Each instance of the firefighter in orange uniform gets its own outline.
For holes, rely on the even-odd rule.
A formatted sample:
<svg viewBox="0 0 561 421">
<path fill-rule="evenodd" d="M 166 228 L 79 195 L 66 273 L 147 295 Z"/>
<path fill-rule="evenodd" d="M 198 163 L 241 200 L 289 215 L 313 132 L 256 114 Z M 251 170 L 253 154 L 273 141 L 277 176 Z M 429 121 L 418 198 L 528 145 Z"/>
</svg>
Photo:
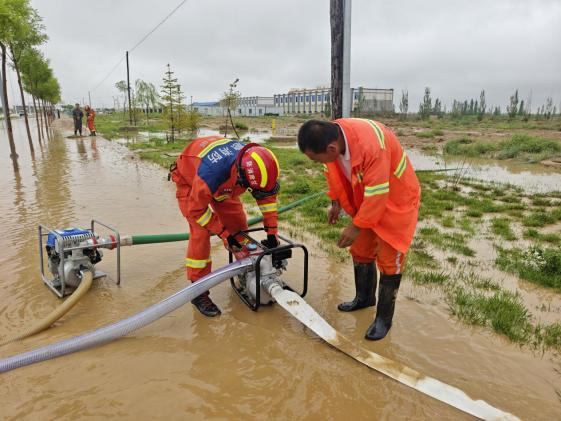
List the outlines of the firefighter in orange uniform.
<svg viewBox="0 0 561 421">
<path fill-rule="evenodd" d="M 96 130 L 94 124 L 95 115 L 95 111 L 88 105 L 86 105 L 85 108 L 87 118 L 87 122 L 88 128 L 90 132 L 90 136 L 96 136 Z"/>
<path fill-rule="evenodd" d="M 378 340 L 386 336 L 392 325 L 396 299 L 405 263 L 405 257 L 413 238 L 417 222 L 420 199 L 420 185 L 410 161 L 395 134 L 381 123 L 365 119 L 343 118 L 332 122 L 313 120 L 307 122 L 299 129 L 298 142 L 300 150 L 312 160 L 323 163 L 332 205 L 328 212 L 328 224 L 336 223 L 342 208 L 353 220 L 343 231 L 337 245 L 342 248 L 350 246 L 350 252 L 353 257 L 356 295 L 352 301 L 339 304 L 338 309 L 346 312 L 376 305 L 377 265 L 380 273 L 380 287 L 375 320 L 366 331 L 365 339 Z"/>
<path fill-rule="evenodd" d="M 264 218 L 264 224 L 267 234 L 267 246 L 274 247 L 278 245 L 277 235 L 277 203 L 276 196 L 279 190 L 278 176 L 280 171 L 277 159 L 271 151 L 254 143 L 245 144 L 237 140 L 223 138 L 219 136 L 211 136 L 196 139 L 186 147 L 171 168 L 170 175 L 177 187 L 176 195 L 180 210 L 189 223 L 190 237 L 186 253 L 186 274 L 188 279 L 194 282 L 211 272 L 210 243 L 210 234 L 216 234 L 223 240 L 226 248 L 234 252 L 237 258 L 241 258 L 247 253 L 241 237 L 235 238 L 235 233 L 248 227 L 246 217 L 239 196 L 247 190 L 255 198 Z M 202 314 L 211 317 L 218 315 L 220 311 L 207 292 L 195 298 L 192 302 Z"/>
</svg>

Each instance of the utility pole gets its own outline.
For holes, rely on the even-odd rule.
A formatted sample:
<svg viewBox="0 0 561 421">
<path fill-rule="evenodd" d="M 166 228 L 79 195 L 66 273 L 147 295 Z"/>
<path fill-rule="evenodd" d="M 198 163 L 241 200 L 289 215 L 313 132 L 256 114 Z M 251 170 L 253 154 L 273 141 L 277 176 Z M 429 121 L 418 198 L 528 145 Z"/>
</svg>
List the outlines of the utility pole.
<svg viewBox="0 0 561 421">
<path fill-rule="evenodd" d="M 332 106 L 331 115 L 333 119 L 350 116 L 351 105 L 350 90 L 350 42 L 351 4 L 351 0 L 330 0 L 331 51 L 331 102 Z"/>
<path fill-rule="evenodd" d="M 91 107 L 92 107 L 91 96 L 90 91 L 88 91 L 89 105 Z"/>
<path fill-rule="evenodd" d="M 127 50 L 126 53 L 126 57 L 127 77 L 127 86 L 128 94 L 129 114 L 129 122 L 132 127 L 132 120 L 131 101 L 130 84 L 129 65 L 129 54 Z"/>
</svg>

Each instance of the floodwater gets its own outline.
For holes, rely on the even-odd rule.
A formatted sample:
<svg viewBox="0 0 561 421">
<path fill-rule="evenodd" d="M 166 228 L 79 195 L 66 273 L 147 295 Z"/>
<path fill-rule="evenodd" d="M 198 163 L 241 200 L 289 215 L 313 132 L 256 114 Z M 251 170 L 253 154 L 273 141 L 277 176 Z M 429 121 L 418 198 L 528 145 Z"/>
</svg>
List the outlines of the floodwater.
<svg viewBox="0 0 561 421">
<path fill-rule="evenodd" d="M 412 419 L 470 419 L 466 415 L 387 378 L 329 347 L 277 305 L 250 312 L 225 282 L 212 290 L 213 297 L 224 313 L 218 318 L 206 319 L 188 305 L 125 338 L 106 345 L 0 375 L 0 418 L 73 420 L 81 417 L 139 419 Z M 52 227 L 87 226 L 93 217 L 116 227 L 124 234 L 140 234 L 178 232 L 187 229 L 175 202 L 174 186 L 166 180 L 166 172 L 153 164 L 124 158 L 130 154 L 123 145 L 100 138 L 66 139 L 67 129 L 41 147 L 36 143 L 35 157 L 31 159 L 21 121 L 15 122 L 20 171 L 13 172 L 5 131 L 0 134 L 0 340 L 46 316 L 60 301 L 39 279 L 37 240 L 37 223 Z M 361 339 L 373 316 L 373 308 L 345 315 L 336 310 L 337 303 L 353 294 L 351 266 L 338 264 L 313 247 L 311 238 L 310 290 L 305 300 L 341 333 L 362 346 L 461 389 L 523 419 L 560 420 L 561 362 L 552 355 L 531 353 L 486 330 L 468 327 L 450 318 L 443 302 L 426 299 L 405 281 L 398 299 L 394 326 L 388 338 L 375 344 Z M 0 348 L 0 357 L 5 357 L 79 334 L 126 317 L 168 296 L 185 286 L 183 263 L 185 242 L 123 248 L 122 257 L 122 285 L 115 286 L 115 253 L 108 250 L 98 268 L 108 271 L 109 277 L 94 282 L 94 287 L 78 305 L 51 329 L 26 340 Z M 300 258 L 294 258 L 285 280 L 297 287 L 302 263 Z M 228 259 L 219 244 L 214 244 L 213 258 L 217 268 Z"/>
</svg>

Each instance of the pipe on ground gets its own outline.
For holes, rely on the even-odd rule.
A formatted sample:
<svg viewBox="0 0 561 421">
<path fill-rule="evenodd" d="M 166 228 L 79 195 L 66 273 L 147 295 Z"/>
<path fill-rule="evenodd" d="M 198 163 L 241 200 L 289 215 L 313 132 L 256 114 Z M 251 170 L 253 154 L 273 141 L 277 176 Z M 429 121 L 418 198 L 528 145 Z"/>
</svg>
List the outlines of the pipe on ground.
<svg viewBox="0 0 561 421">
<path fill-rule="evenodd" d="M 0 343 L 0 347 L 12 342 L 27 338 L 48 328 L 59 319 L 62 317 L 75 306 L 80 299 L 88 292 L 92 284 L 93 276 L 90 271 L 84 271 L 82 274 L 82 279 L 77 289 L 59 306 L 43 319 L 34 325 L 22 332 L 6 339 Z"/>
<path fill-rule="evenodd" d="M 82 350 L 109 342 L 124 336 L 157 320 L 180 307 L 211 288 L 233 277 L 248 271 L 253 265 L 251 258 L 246 258 L 239 261 L 234 262 L 213 272 L 158 303 L 130 317 L 79 336 L 44 346 L 34 350 L 0 360 L 0 373 L 8 371 Z"/>
</svg>

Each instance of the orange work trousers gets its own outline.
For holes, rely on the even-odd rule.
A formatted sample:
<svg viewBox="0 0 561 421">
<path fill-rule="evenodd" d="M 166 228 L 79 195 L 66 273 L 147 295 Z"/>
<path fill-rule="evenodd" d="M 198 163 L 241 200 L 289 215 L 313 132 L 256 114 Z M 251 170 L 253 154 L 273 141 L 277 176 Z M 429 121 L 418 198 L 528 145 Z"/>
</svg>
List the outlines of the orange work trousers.
<svg viewBox="0 0 561 421">
<path fill-rule="evenodd" d="M 186 251 L 185 265 L 187 279 L 194 282 L 211 272 L 212 268 L 212 263 L 210 253 L 210 241 L 211 233 L 205 228 L 194 222 L 189 222 L 190 237 Z M 211 207 L 227 230 L 232 234 L 248 228 L 246 216 L 242 204 L 238 198 L 230 198 L 220 202 L 216 201 L 211 202 Z M 185 217 L 186 213 L 186 206 L 184 201 L 178 201 L 181 212 Z"/>
<path fill-rule="evenodd" d="M 376 262 L 376 263 L 381 274 L 391 275 L 396 274 L 402 274 L 405 263 L 405 254 L 400 252 L 383 240 L 371 229 L 361 229 L 360 233 L 351 246 L 350 251 L 354 261 L 358 263 L 367 263 Z"/>
</svg>

